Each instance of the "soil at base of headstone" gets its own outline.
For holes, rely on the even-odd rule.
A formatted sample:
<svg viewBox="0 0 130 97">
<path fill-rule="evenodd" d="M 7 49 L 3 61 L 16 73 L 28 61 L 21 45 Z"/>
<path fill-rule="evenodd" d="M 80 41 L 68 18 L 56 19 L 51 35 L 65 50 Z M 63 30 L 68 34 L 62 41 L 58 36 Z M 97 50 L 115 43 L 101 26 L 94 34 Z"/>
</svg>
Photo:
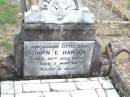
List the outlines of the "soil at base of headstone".
<svg viewBox="0 0 130 97">
<path fill-rule="evenodd" d="M 17 75 L 17 69 L 15 65 L 14 58 L 14 56 L 12 55 L 10 55 L 8 56 L 2 60 L 0 60 L 0 80 L 7 80 L 16 79 Z"/>
</svg>

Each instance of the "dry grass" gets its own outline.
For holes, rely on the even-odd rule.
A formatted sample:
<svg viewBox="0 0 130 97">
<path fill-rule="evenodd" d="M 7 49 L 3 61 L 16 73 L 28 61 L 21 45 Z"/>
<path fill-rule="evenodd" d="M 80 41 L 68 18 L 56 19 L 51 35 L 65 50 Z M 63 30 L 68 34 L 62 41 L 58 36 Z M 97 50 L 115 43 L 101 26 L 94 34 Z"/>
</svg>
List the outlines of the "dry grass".
<svg viewBox="0 0 130 97">
<path fill-rule="evenodd" d="M 0 0 L 0 23 L 4 23 L 3 24 L 7 23 L 12 24 L 16 24 L 16 20 L 17 18 L 16 17 L 17 7 L 9 2 L 9 0 Z"/>
</svg>

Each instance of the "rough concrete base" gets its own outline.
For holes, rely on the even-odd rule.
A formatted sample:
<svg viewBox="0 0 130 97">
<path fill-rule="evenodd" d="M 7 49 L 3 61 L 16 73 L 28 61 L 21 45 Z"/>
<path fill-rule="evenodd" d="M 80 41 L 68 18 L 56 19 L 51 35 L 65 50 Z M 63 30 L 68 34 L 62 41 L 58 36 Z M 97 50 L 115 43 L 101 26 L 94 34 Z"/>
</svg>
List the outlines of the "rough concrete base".
<svg viewBox="0 0 130 97">
<path fill-rule="evenodd" d="M 122 72 L 121 68 L 119 68 L 119 66 L 115 64 L 112 64 L 112 69 L 111 70 L 110 77 L 112 78 L 113 82 L 114 83 L 117 90 L 119 91 L 120 95 L 122 95 L 122 97 L 130 97 L 130 80 L 129 76 L 126 76 L 129 74 L 124 74 L 126 73 Z"/>
</svg>

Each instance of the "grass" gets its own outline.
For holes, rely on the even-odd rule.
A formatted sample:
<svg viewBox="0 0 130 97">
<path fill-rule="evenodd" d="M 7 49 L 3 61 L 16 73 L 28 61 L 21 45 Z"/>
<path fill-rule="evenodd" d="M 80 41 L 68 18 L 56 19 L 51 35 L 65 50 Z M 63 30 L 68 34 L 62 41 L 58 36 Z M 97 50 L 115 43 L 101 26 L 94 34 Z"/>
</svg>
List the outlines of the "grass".
<svg viewBox="0 0 130 97">
<path fill-rule="evenodd" d="M 8 27 L 12 27 L 12 25 L 14 25 L 16 25 L 17 21 L 17 6 L 11 3 L 13 2 L 10 0 L 0 0 L 0 25 L 7 24 L 11 25 L 11 26 Z M 0 36 L 0 61 L 9 54 L 13 52 L 13 46 L 10 40 L 10 38 L 9 40 L 6 36 Z M 1 29 L 2 29 L 4 28 L 0 28 L 0 30 L 2 33 L 3 31 Z M 9 30 L 8 32 L 10 32 Z M 1 33 L 0 34 L 1 35 Z"/>
<path fill-rule="evenodd" d="M 3 37 L 0 37 L 0 57 L 8 55 L 9 54 L 13 52 L 13 46 L 11 42 L 9 42 L 11 41 Z M 0 58 L 0 59 L 1 59 L 2 58 Z"/>
<path fill-rule="evenodd" d="M 11 51 L 12 49 L 12 45 L 7 41 L 2 41 L 1 43 L 0 41 L 0 46 L 5 48 L 7 51 Z"/>
<path fill-rule="evenodd" d="M 130 0 L 128 0 L 128 4 L 130 8 Z"/>
<path fill-rule="evenodd" d="M 16 13 L 17 9 L 16 6 L 11 4 L 9 0 L 0 0 L 0 23 L 7 24 L 16 24 Z"/>
</svg>

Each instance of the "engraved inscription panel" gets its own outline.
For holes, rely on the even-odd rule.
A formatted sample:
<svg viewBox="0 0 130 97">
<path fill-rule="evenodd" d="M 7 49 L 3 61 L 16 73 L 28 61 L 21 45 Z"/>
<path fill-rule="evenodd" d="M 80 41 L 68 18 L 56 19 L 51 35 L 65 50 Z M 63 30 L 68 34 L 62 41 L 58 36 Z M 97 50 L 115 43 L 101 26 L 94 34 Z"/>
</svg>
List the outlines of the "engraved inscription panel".
<svg viewBox="0 0 130 97">
<path fill-rule="evenodd" d="M 24 76 L 42 76 L 61 75 L 75 75 L 84 74 L 88 74 L 90 70 L 92 58 L 94 47 L 95 42 L 93 41 L 25 41 L 24 44 Z"/>
</svg>

